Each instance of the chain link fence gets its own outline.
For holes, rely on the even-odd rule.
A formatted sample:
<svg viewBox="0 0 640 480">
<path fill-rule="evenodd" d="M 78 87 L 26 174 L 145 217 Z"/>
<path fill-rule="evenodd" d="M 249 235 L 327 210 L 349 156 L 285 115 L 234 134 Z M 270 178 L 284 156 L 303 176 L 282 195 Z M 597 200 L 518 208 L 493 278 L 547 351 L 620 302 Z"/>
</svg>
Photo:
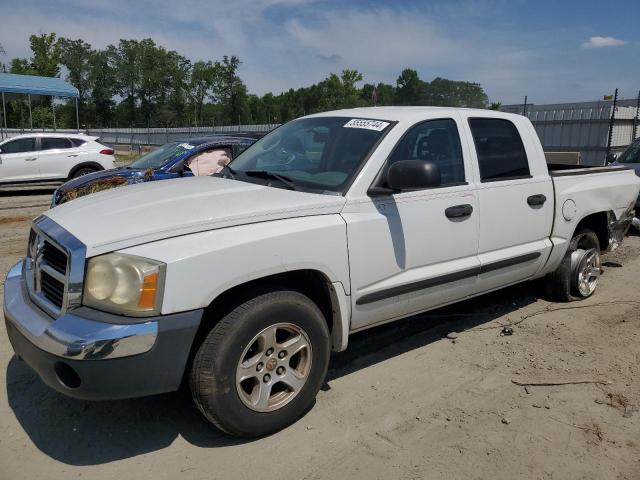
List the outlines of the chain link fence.
<svg viewBox="0 0 640 480">
<path fill-rule="evenodd" d="M 244 125 L 209 127 L 150 128 L 113 128 L 80 130 L 83 134 L 99 137 L 103 143 L 116 147 L 125 147 L 130 150 L 140 153 L 145 146 L 158 146 L 173 141 L 186 140 L 190 138 L 204 137 L 219 134 L 231 135 L 235 133 L 246 133 L 251 132 L 266 133 L 280 124 L 254 124 L 252 125 Z M 28 129 L 7 129 L 5 136 L 11 137 L 32 131 Z M 55 133 L 78 133 L 77 129 L 58 129 Z M 46 131 L 35 129 L 32 132 L 41 132 Z"/>
</svg>

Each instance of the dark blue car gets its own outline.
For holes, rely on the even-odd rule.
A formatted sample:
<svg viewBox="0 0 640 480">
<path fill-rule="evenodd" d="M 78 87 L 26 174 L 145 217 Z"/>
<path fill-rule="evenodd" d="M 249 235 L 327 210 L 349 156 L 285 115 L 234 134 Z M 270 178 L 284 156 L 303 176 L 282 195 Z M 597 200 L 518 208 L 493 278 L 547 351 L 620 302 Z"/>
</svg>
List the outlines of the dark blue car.
<svg viewBox="0 0 640 480">
<path fill-rule="evenodd" d="M 186 166 L 187 160 L 193 156 L 212 149 L 226 148 L 231 149 L 233 159 L 257 140 L 262 134 L 222 135 L 190 139 L 168 143 L 157 149 L 144 155 L 136 161 L 125 167 L 101 171 L 75 178 L 65 183 L 55 191 L 52 198 L 51 207 L 55 206 L 85 195 L 99 191 L 120 186 L 151 181 L 166 180 L 193 175 Z"/>
</svg>

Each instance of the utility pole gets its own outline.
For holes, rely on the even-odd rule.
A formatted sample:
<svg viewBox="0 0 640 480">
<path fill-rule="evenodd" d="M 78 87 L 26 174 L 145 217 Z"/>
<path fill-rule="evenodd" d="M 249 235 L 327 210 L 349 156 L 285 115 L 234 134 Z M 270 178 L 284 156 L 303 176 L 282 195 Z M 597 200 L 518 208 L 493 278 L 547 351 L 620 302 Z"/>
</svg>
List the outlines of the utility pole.
<svg viewBox="0 0 640 480">
<path fill-rule="evenodd" d="M 618 94 L 618 90 L 616 87 L 614 95 L 613 104 L 610 120 L 609 127 L 608 142 L 607 140 L 606 154 L 605 159 L 609 156 L 611 148 L 613 133 L 613 129 L 615 121 L 615 116 L 617 104 Z"/>
<path fill-rule="evenodd" d="M 527 102 L 528 98 L 525 94 L 523 108 L 523 113 L 522 115 L 526 117 L 527 111 Z"/>
</svg>

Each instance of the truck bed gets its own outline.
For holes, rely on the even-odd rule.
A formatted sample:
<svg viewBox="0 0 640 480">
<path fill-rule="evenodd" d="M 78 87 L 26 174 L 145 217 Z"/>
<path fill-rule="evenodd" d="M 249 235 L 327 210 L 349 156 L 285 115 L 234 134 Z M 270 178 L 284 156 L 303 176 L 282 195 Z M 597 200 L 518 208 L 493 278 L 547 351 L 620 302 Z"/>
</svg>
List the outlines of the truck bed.
<svg viewBox="0 0 640 480">
<path fill-rule="evenodd" d="M 587 175 L 596 173 L 615 172 L 626 170 L 633 170 L 633 168 L 625 166 L 611 166 L 589 165 L 578 165 L 560 164 L 548 163 L 547 165 L 549 173 L 552 177 L 575 175 Z"/>
</svg>

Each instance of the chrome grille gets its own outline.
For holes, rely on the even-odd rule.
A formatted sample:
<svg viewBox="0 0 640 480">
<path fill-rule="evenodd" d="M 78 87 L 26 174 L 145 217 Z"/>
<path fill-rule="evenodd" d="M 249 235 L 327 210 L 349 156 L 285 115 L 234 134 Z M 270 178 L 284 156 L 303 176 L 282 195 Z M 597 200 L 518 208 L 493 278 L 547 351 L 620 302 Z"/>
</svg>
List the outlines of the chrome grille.
<svg viewBox="0 0 640 480">
<path fill-rule="evenodd" d="M 86 249 L 83 244 L 52 220 L 43 216 L 35 220 L 30 233 L 27 254 L 24 271 L 27 290 L 32 300 L 46 312 L 53 317 L 57 317 L 69 309 L 80 305 L 85 256 Z"/>
<path fill-rule="evenodd" d="M 65 283 L 59 281 L 45 271 L 40 271 L 40 285 L 41 291 L 45 298 L 55 305 L 58 309 L 62 308 L 64 301 Z"/>
<path fill-rule="evenodd" d="M 42 252 L 42 261 L 51 267 L 59 273 L 66 276 L 67 270 L 67 263 L 68 259 L 67 254 L 63 252 L 54 246 L 49 241 L 45 240 L 43 243 Z"/>
</svg>

